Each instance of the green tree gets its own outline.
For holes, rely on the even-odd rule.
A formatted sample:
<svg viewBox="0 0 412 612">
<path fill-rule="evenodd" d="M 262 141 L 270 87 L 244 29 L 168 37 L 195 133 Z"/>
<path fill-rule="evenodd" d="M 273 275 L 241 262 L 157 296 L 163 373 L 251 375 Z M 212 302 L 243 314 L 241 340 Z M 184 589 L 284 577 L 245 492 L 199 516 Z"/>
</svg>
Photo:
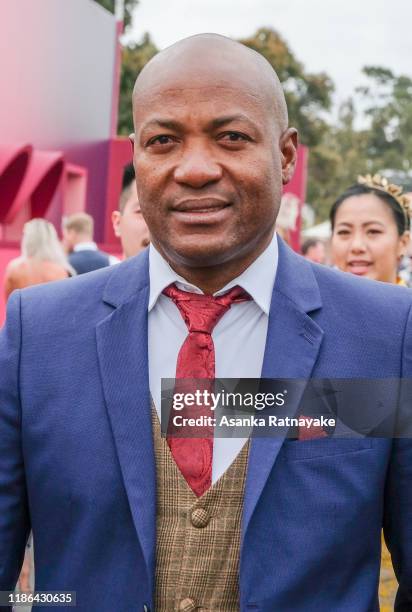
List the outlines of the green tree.
<svg viewBox="0 0 412 612">
<path fill-rule="evenodd" d="M 328 118 L 334 86 L 332 81 L 326 73 L 311 73 L 306 71 L 303 64 L 297 59 L 283 38 L 275 30 L 268 28 L 261 28 L 252 37 L 239 41 L 262 54 L 275 69 L 284 89 L 289 115 L 289 124 L 298 129 L 300 142 L 309 147 L 309 163 L 307 200 L 313 204 L 318 215 L 323 213 L 333 187 L 331 179 L 335 177 L 341 165 L 339 155 L 332 145 L 331 130 L 328 122 Z"/>
<path fill-rule="evenodd" d="M 396 76 L 389 68 L 375 67 L 364 67 L 362 72 L 366 78 L 366 84 L 356 90 L 356 106 L 353 98 L 341 106 L 338 121 L 327 130 L 318 146 L 310 149 L 310 178 L 308 182 L 308 201 L 314 206 L 319 220 L 326 218 L 332 203 L 340 193 L 356 181 L 358 175 L 368 173 L 381 173 L 389 177 L 394 177 L 409 190 L 412 186 L 411 173 L 412 149 L 412 80 L 405 75 Z"/>
<path fill-rule="evenodd" d="M 144 66 L 158 51 L 147 32 L 140 42 L 127 45 L 122 49 L 122 62 L 120 86 L 119 106 L 118 129 L 119 134 L 126 135 L 133 131 L 132 103 L 131 98 L 132 92 L 136 78 Z"/>
<path fill-rule="evenodd" d="M 298 61 L 285 41 L 275 30 L 268 28 L 261 28 L 250 38 L 239 40 L 245 45 L 262 54 L 275 69 L 284 89 L 289 112 L 289 122 L 299 130 L 300 139 L 303 144 L 313 147 L 319 144 L 328 128 L 326 120 L 326 112 L 331 108 L 331 96 L 334 88 L 333 83 L 327 74 L 306 72 L 302 63 Z"/>
<path fill-rule="evenodd" d="M 126 30 L 132 22 L 133 11 L 137 5 L 139 0 L 124 0 L 124 8 L 125 12 L 124 19 L 124 26 Z M 114 13 L 115 0 L 94 0 L 99 4 L 111 12 Z"/>
<path fill-rule="evenodd" d="M 337 122 L 325 132 L 321 143 L 309 151 L 310 161 L 310 179 L 308 183 L 308 190 L 307 199 L 315 209 L 319 221 L 327 218 L 332 204 L 339 194 L 355 182 L 358 175 L 375 171 L 367 155 L 367 147 L 368 131 L 355 128 L 357 116 L 353 99 L 351 98 L 340 106 Z"/>
<path fill-rule="evenodd" d="M 370 121 L 370 126 L 367 147 L 368 156 L 375 165 L 385 168 L 407 172 L 411 169 L 412 159 L 412 79 L 404 75 L 396 76 L 390 69 L 374 66 L 368 66 L 362 70 L 368 81 L 365 86 L 358 88 L 358 92 L 365 107 L 364 114 Z"/>
</svg>

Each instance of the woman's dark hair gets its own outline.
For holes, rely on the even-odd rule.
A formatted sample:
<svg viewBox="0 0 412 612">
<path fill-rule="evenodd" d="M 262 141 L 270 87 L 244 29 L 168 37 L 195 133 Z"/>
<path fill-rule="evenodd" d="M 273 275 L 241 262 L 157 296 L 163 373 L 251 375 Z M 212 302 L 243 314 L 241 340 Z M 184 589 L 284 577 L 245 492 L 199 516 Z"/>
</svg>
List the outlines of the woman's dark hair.
<svg viewBox="0 0 412 612">
<path fill-rule="evenodd" d="M 409 223 L 403 208 L 394 197 L 384 191 L 362 184 L 354 184 L 341 194 L 334 203 L 330 211 L 330 219 L 332 231 L 334 229 L 336 214 L 339 207 L 345 200 L 353 196 L 368 194 L 373 194 L 380 198 L 390 209 L 392 213 L 397 226 L 398 234 L 402 235 L 405 231 L 409 230 Z"/>
</svg>

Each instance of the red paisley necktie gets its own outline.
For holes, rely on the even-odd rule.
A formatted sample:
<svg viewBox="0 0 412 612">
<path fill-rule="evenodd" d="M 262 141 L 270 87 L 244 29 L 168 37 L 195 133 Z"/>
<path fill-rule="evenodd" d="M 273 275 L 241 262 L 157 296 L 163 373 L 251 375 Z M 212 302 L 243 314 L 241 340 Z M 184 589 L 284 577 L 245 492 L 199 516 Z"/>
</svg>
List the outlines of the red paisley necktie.
<svg viewBox="0 0 412 612">
<path fill-rule="evenodd" d="M 215 355 L 213 339 L 211 335 L 215 326 L 232 304 L 250 300 L 251 298 L 244 290 L 236 286 L 223 295 L 215 297 L 208 295 L 193 293 L 180 290 L 173 283 L 162 292 L 175 302 L 187 326 L 189 333 L 180 349 L 177 360 L 176 379 L 210 379 L 210 385 L 205 385 L 211 391 L 215 375 Z M 190 428 L 191 437 L 187 438 L 168 436 L 167 440 L 173 457 L 182 474 L 193 491 L 199 497 L 208 490 L 212 481 L 213 427 L 204 426 L 195 428 L 197 438 L 193 437 L 194 429 Z M 183 409 L 180 414 L 184 417 L 193 416 L 211 415 L 209 407 L 196 405 L 194 410 Z M 195 384 L 197 390 L 200 384 Z M 170 433 L 174 428 L 169 428 Z"/>
</svg>

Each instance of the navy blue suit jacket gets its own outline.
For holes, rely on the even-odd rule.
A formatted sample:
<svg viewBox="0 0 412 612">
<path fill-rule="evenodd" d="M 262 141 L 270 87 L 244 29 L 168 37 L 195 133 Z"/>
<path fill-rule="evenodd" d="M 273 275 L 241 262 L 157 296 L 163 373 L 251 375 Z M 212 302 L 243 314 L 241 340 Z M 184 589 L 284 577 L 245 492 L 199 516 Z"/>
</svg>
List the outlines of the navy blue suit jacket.
<svg viewBox="0 0 412 612">
<path fill-rule="evenodd" d="M 148 252 L 137 257 L 89 275 L 14 293 L 9 303 L 7 324 L 0 336 L 0 591 L 15 587 L 28 532 L 33 528 L 37 590 L 77 590 L 77 610 L 107 612 L 153 609 L 156 499 L 155 465 L 151 426 L 147 347 Z M 324 439 L 301 441 L 256 437 L 251 444 L 244 501 L 239 583 L 242 611 L 281 612 L 371 612 L 379 609 L 377 595 L 380 561 L 380 534 L 383 525 L 400 583 L 396 610 L 412 610 L 412 441 L 404 439 Z M 280 242 L 278 271 L 272 300 L 262 376 L 267 378 L 350 377 L 410 377 L 412 373 L 411 291 L 358 278 L 306 262 Z"/>
<path fill-rule="evenodd" d="M 98 250 L 85 249 L 82 250 L 71 252 L 68 257 L 69 262 L 78 274 L 82 274 L 97 270 L 110 265 L 109 256 L 103 252 Z"/>
</svg>

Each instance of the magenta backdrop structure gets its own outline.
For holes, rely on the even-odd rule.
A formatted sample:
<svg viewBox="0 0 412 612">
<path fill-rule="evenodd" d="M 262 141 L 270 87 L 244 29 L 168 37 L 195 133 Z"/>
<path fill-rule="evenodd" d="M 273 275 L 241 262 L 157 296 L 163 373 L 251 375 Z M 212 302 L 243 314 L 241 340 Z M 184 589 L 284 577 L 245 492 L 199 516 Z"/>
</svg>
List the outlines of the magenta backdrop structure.
<svg viewBox="0 0 412 612">
<path fill-rule="evenodd" d="M 110 222 L 110 211 L 116 208 L 121 186 L 121 177 L 124 164 L 131 159 L 130 147 L 126 139 L 116 139 L 120 54 L 119 35 L 123 28 L 113 15 L 92 0 L 42 0 L 41 4 L 26 0 L 14 0 L 2 6 L 0 24 L 0 74 L 7 87 L 2 88 L 0 114 L 0 244 L 18 241 L 25 221 L 34 216 L 47 217 L 59 227 L 62 216 L 76 210 L 86 210 L 94 216 L 98 241 L 116 245 Z"/>
<path fill-rule="evenodd" d="M 111 214 L 118 206 L 124 166 L 132 160 L 131 147 L 127 139 L 116 136 L 121 50 L 119 40 L 123 25 L 115 16 L 92 0 L 44 0 L 40 3 L 29 0 L 14 0 L 1 4 L 0 33 L 0 74 L 3 83 L 0 108 L 0 285 L 8 261 L 17 255 L 23 224 L 33 217 L 45 217 L 60 229 L 62 216 L 85 210 L 94 216 L 97 240 L 107 251 L 116 252 L 120 248 L 112 230 Z M 296 175 L 286 190 L 295 194 L 301 203 L 305 200 L 307 151 L 301 147 Z M 291 237 L 292 246 L 299 248 L 299 219 Z M 0 325 L 4 315 L 3 293 L 0 287 Z"/>
<path fill-rule="evenodd" d="M 120 63 L 119 37 L 122 32 L 122 24 L 109 12 L 92 0 L 43 0 L 39 3 L 28 0 L 15 0 L 1 5 L 0 32 L 0 73 L 3 83 L 0 108 L 0 283 L 8 261 L 17 254 L 23 225 L 30 217 L 46 217 L 60 230 L 62 216 L 85 210 L 94 216 L 97 240 L 113 253 L 119 249 L 110 220 L 111 212 L 117 208 L 124 166 L 131 160 L 131 148 L 127 139 L 116 137 Z M 4 299 L 0 288 L 0 323 L 3 317 Z"/>
</svg>

